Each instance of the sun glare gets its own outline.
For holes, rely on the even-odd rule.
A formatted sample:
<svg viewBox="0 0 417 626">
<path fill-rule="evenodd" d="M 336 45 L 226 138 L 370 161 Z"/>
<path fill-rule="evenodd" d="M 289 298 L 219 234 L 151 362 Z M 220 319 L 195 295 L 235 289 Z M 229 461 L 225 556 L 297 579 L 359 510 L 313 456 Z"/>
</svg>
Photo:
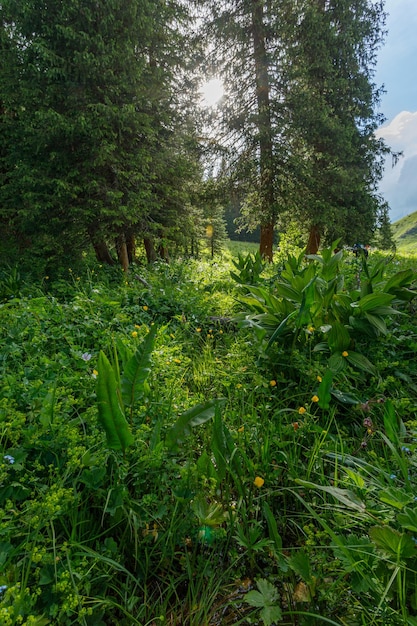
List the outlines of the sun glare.
<svg viewBox="0 0 417 626">
<path fill-rule="evenodd" d="M 201 89 L 202 99 L 204 106 L 211 107 L 216 105 L 224 95 L 224 89 L 223 82 L 217 78 L 213 78 L 202 85 Z"/>
</svg>

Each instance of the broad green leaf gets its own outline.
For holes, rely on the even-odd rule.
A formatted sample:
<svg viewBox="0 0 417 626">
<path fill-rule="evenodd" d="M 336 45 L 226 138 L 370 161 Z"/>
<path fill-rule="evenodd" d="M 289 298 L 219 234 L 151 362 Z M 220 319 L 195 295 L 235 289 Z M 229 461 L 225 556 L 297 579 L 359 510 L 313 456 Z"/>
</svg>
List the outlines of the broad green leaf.
<svg viewBox="0 0 417 626">
<path fill-rule="evenodd" d="M 385 335 L 387 334 L 387 327 L 385 321 L 380 317 L 376 315 L 369 313 L 365 313 L 365 316 L 368 322 L 377 330 L 378 334 Z"/>
<path fill-rule="evenodd" d="M 151 327 L 150 331 L 138 348 L 133 356 L 129 360 L 125 366 L 121 381 L 122 398 L 125 405 L 131 407 L 135 404 L 143 390 L 143 386 L 149 376 L 151 369 L 151 359 L 157 327 L 155 325 Z"/>
<path fill-rule="evenodd" d="M 260 616 L 265 626 L 271 626 L 278 623 L 282 617 L 282 609 L 278 606 L 268 606 L 261 609 Z"/>
<path fill-rule="evenodd" d="M 266 350 L 268 351 L 272 345 L 274 341 L 275 341 L 287 331 L 287 325 L 289 321 L 297 315 L 297 311 L 295 310 L 282 321 L 276 328 L 272 334 L 269 340 Z"/>
<path fill-rule="evenodd" d="M 365 503 L 354 493 L 352 491 L 331 486 L 323 486 L 296 478 L 295 482 L 306 488 L 314 489 L 325 492 L 331 495 L 336 499 L 349 508 L 362 512 L 365 511 Z"/>
<path fill-rule="evenodd" d="M 349 346 L 351 342 L 351 338 L 349 332 L 346 327 L 342 324 L 338 322 L 334 322 L 331 328 L 328 333 L 328 343 L 330 348 L 335 351 L 342 351 L 346 350 Z"/>
<path fill-rule="evenodd" d="M 125 450 L 129 445 L 133 444 L 134 439 L 131 433 L 126 419 L 117 384 L 114 371 L 109 361 L 104 353 L 100 351 L 98 362 L 97 392 L 98 408 L 98 419 L 106 434 L 107 442 L 110 449 L 117 450 Z"/>
<path fill-rule="evenodd" d="M 342 371 L 346 368 L 346 358 L 341 356 L 341 354 L 334 354 L 329 358 L 328 363 L 328 367 L 332 372 L 337 374 L 338 373 Z"/>
<path fill-rule="evenodd" d="M 366 311 L 370 312 L 373 308 L 389 305 L 393 301 L 394 297 L 392 294 L 384 293 L 372 293 L 365 296 L 361 298 L 358 302 L 354 303 L 361 311 L 366 312 Z"/>
<path fill-rule="evenodd" d="M 212 527 L 219 526 L 229 519 L 229 513 L 225 510 L 221 504 L 214 502 L 209 502 L 202 496 L 200 496 L 191 503 L 191 509 L 198 519 L 200 524 L 203 524 Z"/>
<path fill-rule="evenodd" d="M 331 394 L 334 398 L 340 402 L 345 404 L 356 405 L 360 402 L 359 398 L 352 393 L 348 392 L 343 392 L 337 389 L 333 388 L 332 387 Z"/>
<path fill-rule="evenodd" d="M 377 371 L 374 365 L 363 355 L 359 353 L 353 351 L 349 351 L 346 358 L 350 365 L 352 365 L 357 368 L 367 372 L 373 375 L 377 375 Z"/>
<path fill-rule="evenodd" d="M 402 509 L 413 501 L 413 496 L 409 494 L 405 493 L 401 489 L 397 489 L 393 487 L 387 489 L 379 492 L 378 496 L 380 501 L 388 504 L 398 509 Z"/>
<path fill-rule="evenodd" d="M 206 422 L 214 417 L 217 407 L 223 405 L 225 401 L 217 399 L 208 401 L 205 403 L 197 405 L 183 413 L 168 431 L 166 437 L 166 445 L 170 448 L 175 448 L 178 444 L 183 442 L 186 437 L 191 433 L 191 429 Z"/>
<path fill-rule="evenodd" d="M 400 523 L 402 527 L 415 533 L 417 533 L 417 508 L 409 509 L 411 508 L 405 508 L 403 512 L 398 514 L 397 517 L 398 522 Z"/>
<path fill-rule="evenodd" d="M 230 433 L 222 420 L 221 412 L 218 407 L 214 416 L 212 433 L 211 446 L 212 452 L 214 456 L 216 464 L 218 481 L 221 481 L 225 477 L 232 450 L 234 449 L 235 445 Z"/>
<path fill-rule="evenodd" d="M 245 601 L 249 604 L 254 607 L 263 607 L 264 605 L 264 599 L 263 595 L 259 592 L 255 590 L 253 590 L 248 592 L 245 596 Z"/>
<path fill-rule="evenodd" d="M 309 556 L 302 550 L 299 550 L 288 559 L 288 563 L 291 569 L 307 583 L 312 583 L 312 575 Z"/>
<path fill-rule="evenodd" d="M 345 468 L 344 470 L 353 483 L 361 489 L 365 488 L 365 481 L 361 475 L 348 468 Z"/>
<path fill-rule="evenodd" d="M 256 581 L 258 591 L 253 590 L 249 592 L 245 595 L 245 601 L 252 606 L 257 607 L 269 607 L 274 606 L 279 599 L 279 594 L 275 586 L 266 579 L 261 578 Z"/>
<path fill-rule="evenodd" d="M 302 303 L 302 298 L 303 296 L 302 291 L 298 291 L 289 285 L 281 282 L 274 285 L 276 294 L 281 297 L 285 298 L 298 303 Z"/>
<path fill-rule="evenodd" d="M 370 529 L 369 534 L 371 540 L 380 550 L 390 558 L 394 558 L 397 562 L 403 559 L 407 559 L 416 555 L 416 547 L 414 542 L 408 534 L 399 532 L 389 526 L 375 526 Z"/>
<path fill-rule="evenodd" d="M 406 287 L 410 286 L 412 282 L 416 280 L 417 275 L 414 269 L 408 268 L 409 269 L 402 270 L 398 272 L 393 276 L 389 278 L 384 287 L 384 291 L 387 293 L 391 292 L 399 287 Z"/>
</svg>

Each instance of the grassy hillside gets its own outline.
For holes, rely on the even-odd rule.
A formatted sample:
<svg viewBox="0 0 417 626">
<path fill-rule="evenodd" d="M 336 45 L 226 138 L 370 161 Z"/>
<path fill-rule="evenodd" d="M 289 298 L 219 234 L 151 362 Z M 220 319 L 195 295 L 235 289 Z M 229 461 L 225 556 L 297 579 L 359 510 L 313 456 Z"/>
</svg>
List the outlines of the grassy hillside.
<svg viewBox="0 0 417 626">
<path fill-rule="evenodd" d="M 417 253 L 417 211 L 399 220 L 392 225 L 393 235 L 398 250 L 404 253 Z"/>
</svg>

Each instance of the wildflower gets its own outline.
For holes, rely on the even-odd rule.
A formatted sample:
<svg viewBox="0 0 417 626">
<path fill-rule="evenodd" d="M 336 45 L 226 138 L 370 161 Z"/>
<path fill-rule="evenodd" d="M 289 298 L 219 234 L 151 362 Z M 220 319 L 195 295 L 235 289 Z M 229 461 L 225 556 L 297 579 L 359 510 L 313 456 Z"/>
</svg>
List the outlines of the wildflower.
<svg viewBox="0 0 417 626">
<path fill-rule="evenodd" d="M 276 380 L 271 380 L 269 384 L 270 384 L 271 387 L 275 387 L 277 384 Z"/>
<path fill-rule="evenodd" d="M 133 331 L 131 334 L 133 338 L 136 338 L 138 335 L 137 331 Z"/>
<path fill-rule="evenodd" d="M 98 374 L 98 372 L 95 368 L 92 373 L 92 377 L 95 378 L 97 378 Z"/>
<path fill-rule="evenodd" d="M 409 448 L 405 446 L 403 446 L 402 445 L 401 450 L 407 454 L 410 454 L 411 452 Z"/>
<path fill-rule="evenodd" d="M 299 423 L 300 422 L 294 422 L 293 421 L 292 426 L 294 430 L 294 431 L 298 430 L 300 426 Z"/>
<path fill-rule="evenodd" d="M 322 377 L 320 375 L 316 375 L 318 376 L 316 377 L 318 382 L 321 383 L 322 381 Z"/>
<path fill-rule="evenodd" d="M 174 363 L 179 364 L 181 363 L 181 360 L 177 358 L 175 358 L 173 359 Z"/>
<path fill-rule="evenodd" d="M 367 443 L 364 439 L 361 443 L 361 447 L 362 449 L 366 448 L 368 444 Z"/>
<path fill-rule="evenodd" d="M 260 488 L 264 485 L 264 481 L 265 482 L 263 478 L 257 475 L 254 481 L 254 485 L 259 488 Z"/>
<path fill-rule="evenodd" d="M 92 357 L 92 355 L 90 353 L 86 352 L 82 354 L 81 357 L 84 361 L 88 362 Z"/>
<path fill-rule="evenodd" d="M 201 328 L 197 328 L 196 331 L 198 333 L 200 333 L 202 329 Z"/>
<path fill-rule="evenodd" d="M 307 329 L 309 333 L 313 333 L 315 329 L 313 326 L 309 326 Z"/>
<path fill-rule="evenodd" d="M 365 417 L 364 421 L 363 419 L 363 424 L 369 434 L 373 431 L 374 427 L 373 423 L 370 417 Z"/>
<path fill-rule="evenodd" d="M 311 401 L 315 403 L 319 402 L 319 397 L 317 395 L 313 395 L 311 399 Z"/>
<path fill-rule="evenodd" d="M 243 424 L 242 426 L 238 428 L 238 433 L 243 433 L 245 428 Z"/>
<path fill-rule="evenodd" d="M 145 305 L 142 307 L 144 311 L 148 311 L 149 307 L 146 305 Z"/>
<path fill-rule="evenodd" d="M 11 455 L 6 454 L 3 458 L 11 464 L 13 464 L 15 463 L 15 459 Z"/>
<path fill-rule="evenodd" d="M 300 406 L 302 407 L 299 407 L 298 412 L 301 416 L 302 415 L 307 412 L 306 411 L 306 410 L 304 406 Z"/>
<path fill-rule="evenodd" d="M 242 384 L 240 383 L 239 382 L 236 386 L 237 390 L 238 389 L 242 388 Z"/>
<path fill-rule="evenodd" d="M 141 325 L 136 324 L 133 326 L 137 329 L 140 329 L 141 327 Z"/>
<path fill-rule="evenodd" d="M 347 352 L 346 350 L 342 352 L 342 356 L 345 357 L 347 357 L 349 353 L 348 354 L 348 350 Z"/>
<path fill-rule="evenodd" d="M 394 474 L 390 474 L 390 477 L 389 478 L 393 480 L 397 479 L 396 478 L 396 475 Z"/>
</svg>

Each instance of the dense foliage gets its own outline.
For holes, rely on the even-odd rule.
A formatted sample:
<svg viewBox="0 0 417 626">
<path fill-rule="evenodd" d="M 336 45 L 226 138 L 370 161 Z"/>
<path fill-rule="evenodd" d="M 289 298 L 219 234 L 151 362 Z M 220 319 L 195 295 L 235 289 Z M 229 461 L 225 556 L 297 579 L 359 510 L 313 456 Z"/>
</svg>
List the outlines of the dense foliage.
<svg viewBox="0 0 417 626">
<path fill-rule="evenodd" d="M 173 625 L 284 624 L 415 625 L 417 621 L 415 536 L 417 529 L 415 494 L 417 382 L 413 259 L 389 259 L 373 252 L 368 259 L 327 251 L 309 261 L 297 252 L 266 267 L 259 255 L 197 261 L 136 265 L 128 279 L 120 269 L 91 264 L 83 276 L 70 269 L 64 278 L 35 285 L 16 270 L 4 271 L 0 278 L 1 318 L 0 459 L 0 622 L 6 626 L 169 624 Z M 319 309 L 313 307 L 311 289 L 321 296 Z"/>
<path fill-rule="evenodd" d="M 52 274 L 57 265 L 75 263 L 92 244 L 99 262 L 120 265 L 126 270 L 135 257 L 137 240 L 143 243 L 149 263 L 159 258 L 168 259 L 171 250 L 197 255 L 207 237 L 214 255 L 225 236 L 223 206 L 239 207 L 238 225 L 250 229 L 260 227 L 260 254 L 272 260 L 275 227 L 288 232 L 296 219 L 312 253 L 321 237 L 343 239 L 344 243 L 369 242 L 378 224 L 387 226 L 387 208 L 374 193 L 381 173 L 380 158 L 387 148 L 373 134 L 381 118 L 376 112 L 380 94 L 373 80 L 376 52 L 383 39 L 383 3 L 366 0 L 310 0 L 303 2 L 248 0 L 225 2 L 199 0 L 102 2 L 45 0 L 41 6 L 31 0 L 4 0 L 0 6 L 0 212 L 2 261 L 24 260 L 42 274 Z M 198 103 L 198 84 L 213 72 L 223 76 L 227 96 L 217 110 L 204 113 Z"/>
<path fill-rule="evenodd" d="M 277 224 L 284 232 L 292 220 L 297 220 L 309 236 L 309 252 L 315 252 L 323 235 L 328 243 L 341 236 L 345 244 L 370 241 L 379 219 L 383 219 L 386 209 L 377 193 L 377 184 L 381 175 L 381 163 L 386 148 L 373 134 L 383 117 L 376 111 L 381 93 L 373 80 L 378 49 L 382 42 L 385 16 L 382 3 L 365 0 L 308 0 L 303 2 L 248 0 L 228 1 L 197 0 L 206 10 L 208 16 L 201 29 L 213 42 L 210 58 L 216 70 L 223 75 L 228 95 L 222 108 L 221 140 L 228 152 L 228 157 L 223 156 L 224 171 L 232 180 L 234 193 L 240 193 L 242 212 L 239 223 L 250 229 L 260 225 L 261 234 L 260 252 L 272 259 L 273 229 Z"/>
</svg>

